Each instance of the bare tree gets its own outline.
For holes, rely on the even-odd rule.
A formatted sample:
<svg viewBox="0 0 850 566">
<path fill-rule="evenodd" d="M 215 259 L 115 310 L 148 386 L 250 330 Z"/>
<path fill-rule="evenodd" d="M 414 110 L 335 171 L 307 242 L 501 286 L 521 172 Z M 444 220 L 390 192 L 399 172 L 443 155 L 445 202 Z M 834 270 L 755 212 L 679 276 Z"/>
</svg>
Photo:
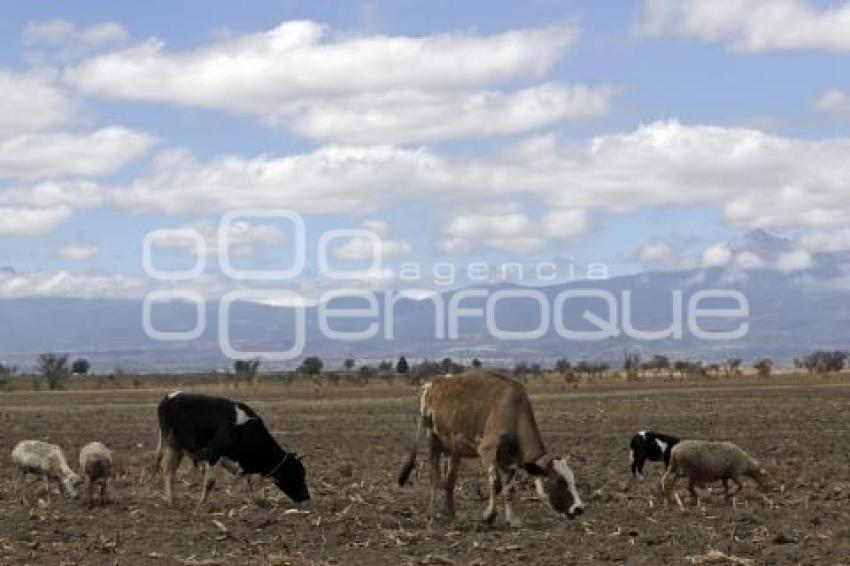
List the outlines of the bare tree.
<svg viewBox="0 0 850 566">
<path fill-rule="evenodd" d="M 0 388 L 4 388 L 9 385 L 9 379 L 13 377 L 17 372 L 17 368 L 14 366 L 0 363 Z"/>
<path fill-rule="evenodd" d="M 623 368 L 628 379 L 635 379 L 639 377 L 639 372 L 641 365 L 641 357 L 639 352 L 634 352 L 624 351 L 624 361 Z"/>
<path fill-rule="evenodd" d="M 763 358 L 755 363 L 753 367 L 757 370 L 759 377 L 769 377 L 773 366 L 773 361 L 768 358 Z"/>
<path fill-rule="evenodd" d="M 727 377 L 740 376 L 741 372 L 740 367 L 743 361 L 739 358 L 730 358 L 726 360 L 724 369 Z"/>
<path fill-rule="evenodd" d="M 236 383 L 243 381 L 252 383 L 256 383 L 258 371 L 261 361 L 256 358 L 251 360 L 236 360 L 233 365 L 235 380 Z"/>
<path fill-rule="evenodd" d="M 40 355 L 37 361 L 37 371 L 45 380 L 49 389 L 54 390 L 63 388 L 65 382 L 70 375 L 70 371 L 68 367 L 69 356 L 67 354 L 45 353 Z"/>
<path fill-rule="evenodd" d="M 311 377 L 316 377 L 321 374 L 324 364 L 320 358 L 315 356 L 311 356 L 304 359 L 298 370 L 301 373 Z"/>
<path fill-rule="evenodd" d="M 409 365 L 404 355 L 402 355 L 399 359 L 396 365 L 396 372 L 403 375 L 409 373 Z"/>
</svg>

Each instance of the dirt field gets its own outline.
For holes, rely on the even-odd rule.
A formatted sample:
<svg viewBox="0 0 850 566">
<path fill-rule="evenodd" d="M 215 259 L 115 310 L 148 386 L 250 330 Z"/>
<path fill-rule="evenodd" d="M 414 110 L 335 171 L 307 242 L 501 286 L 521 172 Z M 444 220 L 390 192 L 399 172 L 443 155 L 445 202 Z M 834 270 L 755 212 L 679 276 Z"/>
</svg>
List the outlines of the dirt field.
<svg viewBox="0 0 850 566">
<path fill-rule="evenodd" d="M 289 502 L 270 485 L 252 492 L 223 472 L 210 506 L 195 514 L 193 505 L 200 486 L 187 484 L 193 478 L 184 467 L 185 482 L 177 482 L 177 507 L 168 510 L 160 499 L 160 485 L 143 480 L 156 442 L 155 405 L 167 389 L 0 393 L 0 564 L 229 564 L 565 564 L 578 563 L 679 564 L 707 562 L 721 553 L 741 560 L 737 564 L 850 564 L 850 384 L 743 386 L 726 384 L 699 387 L 648 386 L 623 389 L 573 389 L 561 384 L 533 387 L 533 400 L 544 438 L 552 452 L 569 452 L 587 508 L 585 515 L 572 522 L 557 518 L 535 499 L 530 484 L 521 489 L 524 529 L 508 529 L 502 512 L 493 527 L 477 520 L 484 506 L 472 482 L 462 481 L 456 523 L 427 526 L 425 518 L 427 476 L 421 472 L 410 487 L 398 488 L 395 477 L 404 448 L 413 436 L 416 389 L 404 385 L 345 388 L 260 387 L 226 393 L 253 404 L 286 447 L 305 453 L 314 504 L 310 514 L 288 513 Z M 627 443 L 632 432 L 648 427 L 689 437 L 732 439 L 763 461 L 773 473 L 776 489 L 764 498 L 749 481 L 733 507 L 716 494 L 683 511 L 652 498 L 651 486 L 660 476 L 659 464 L 649 464 L 649 482 L 631 484 L 627 467 Z M 6 456 L 16 441 L 34 438 L 61 443 L 74 467 L 80 445 L 98 439 L 114 448 L 124 469 L 115 487 L 116 503 L 90 511 L 53 493 L 49 508 L 37 502 L 41 482 L 29 481 L 30 507 L 18 505 L 15 479 Z M 467 462 L 460 475 L 463 481 L 478 477 L 477 466 Z"/>
</svg>

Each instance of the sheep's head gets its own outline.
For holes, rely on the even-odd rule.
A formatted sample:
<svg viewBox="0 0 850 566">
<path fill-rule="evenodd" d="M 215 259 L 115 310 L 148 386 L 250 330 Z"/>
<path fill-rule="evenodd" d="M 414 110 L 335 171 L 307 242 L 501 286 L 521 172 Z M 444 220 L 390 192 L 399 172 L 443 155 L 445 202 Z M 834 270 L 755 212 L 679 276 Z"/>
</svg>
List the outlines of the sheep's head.
<svg viewBox="0 0 850 566">
<path fill-rule="evenodd" d="M 66 497 L 74 499 L 78 499 L 80 492 L 80 487 L 83 482 L 82 478 L 78 475 L 74 473 L 67 476 L 61 480 L 62 489 Z"/>
<path fill-rule="evenodd" d="M 758 462 L 753 462 L 750 475 L 755 482 L 763 489 L 770 489 L 771 485 L 770 483 L 768 471 Z"/>
</svg>

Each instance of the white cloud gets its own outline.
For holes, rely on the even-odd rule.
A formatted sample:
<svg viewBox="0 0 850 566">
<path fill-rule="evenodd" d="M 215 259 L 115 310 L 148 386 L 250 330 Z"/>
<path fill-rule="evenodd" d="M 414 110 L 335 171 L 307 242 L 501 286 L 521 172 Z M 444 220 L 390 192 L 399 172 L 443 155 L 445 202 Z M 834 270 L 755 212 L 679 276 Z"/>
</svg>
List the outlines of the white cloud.
<svg viewBox="0 0 850 566">
<path fill-rule="evenodd" d="M 371 231 L 374 235 L 374 239 L 359 237 L 350 238 L 340 245 L 331 248 L 330 253 L 334 258 L 343 260 L 354 261 L 370 260 L 376 256 L 376 251 L 380 251 L 380 258 L 385 259 L 409 254 L 411 250 L 410 244 L 404 240 L 389 238 L 389 226 L 385 221 L 369 220 L 362 223 L 361 228 Z M 378 250 L 374 249 L 376 243 Z"/>
<path fill-rule="evenodd" d="M 96 206 L 102 203 L 106 193 L 104 189 L 95 183 L 83 180 L 73 181 L 46 181 L 30 186 L 14 187 L 0 190 L 0 205 L 19 205 L 44 208 L 63 206 L 75 208 L 88 208 Z"/>
<path fill-rule="evenodd" d="M 714 0 L 646 0 L 637 26 L 637 32 L 643 36 L 675 35 L 697 39 L 703 42 L 723 44 L 732 50 L 751 53 L 780 50 L 817 50 L 843 52 L 850 51 L 850 2 L 841 2 L 832 7 L 820 7 L 813 2 L 802 0 L 742 0 L 721 2 Z"/>
<path fill-rule="evenodd" d="M 113 297 L 111 298 L 140 297 L 144 292 L 146 283 L 139 278 L 117 274 L 99 273 L 75 273 L 67 271 L 53 272 L 0 273 L 0 298 L 12 298 L 36 296 L 94 298 Z"/>
<path fill-rule="evenodd" d="M 587 219 L 585 210 L 572 209 L 560 209 L 553 210 L 544 215 L 540 222 L 541 222 L 542 235 L 548 238 L 567 241 L 576 239 L 585 234 L 588 228 Z"/>
<path fill-rule="evenodd" d="M 275 114 L 286 104 L 306 98 L 408 89 L 430 90 L 468 88 L 525 77 L 538 77 L 551 67 L 578 37 L 578 29 L 571 25 L 532 29 L 522 29 L 486 36 L 473 33 L 442 34 L 421 37 L 334 35 L 325 27 L 310 21 L 288 21 L 268 31 L 229 38 L 189 51 L 167 52 L 162 41 L 152 39 L 132 48 L 92 58 L 65 72 L 68 81 L 84 92 L 122 98 L 168 102 L 253 113 Z"/>
<path fill-rule="evenodd" d="M 839 252 L 850 251 L 850 228 L 839 228 L 830 230 L 813 230 L 802 234 L 799 239 L 798 243 L 802 248 L 811 252 Z"/>
<path fill-rule="evenodd" d="M 70 175 L 102 175 L 111 173 L 147 152 L 156 141 L 151 135 L 119 127 L 106 127 L 87 134 L 57 133 L 30 133 L 0 141 L 0 177 L 27 179 L 34 179 Z"/>
<path fill-rule="evenodd" d="M 37 236 L 47 234 L 53 231 L 72 214 L 71 208 L 64 206 L 45 207 L 41 208 L 0 206 L 0 236 Z"/>
<path fill-rule="evenodd" d="M 846 182 L 850 175 L 850 138 L 811 140 L 770 135 L 753 129 L 679 124 L 674 120 L 640 126 L 636 131 L 598 136 L 581 145 L 549 136 L 536 137 L 488 157 L 453 160 L 428 149 L 408 149 L 388 145 L 361 147 L 328 145 L 307 153 L 280 157 L 264 156 L 249 158 L 226 156 L 202 163 L 184 152 L 168 152 L 159 156 L 150 172 L 114 196 L 122 205 L 139 210 L 157 210 L 169 213 L 219 212 L 236 208 L 291 208 L 303 213 L 345 213 L 368 214 L 402 202 L 423 202 L 431 205 L 473 207 L 477 213 L 487 203 L 533 198 L 549 207 L 549 212 L 600 209 L 622 214 L 643 206 L 698 206 L 719 208 L 732 225 L 744 227 L 792 227 L 825 228 L 844 225 L 850 214 Z M 578 215 L 571 221 L 544 220 L 548 234 L 534 232 L 535 238 L 553 236 L 555 228 L 582 230 Z"/>
<path fill-rule="evenodd" d="M 838 118 L 843 120 L 850 119 L 850 95 L 839 89 L 830 89 L 824 93 L 814 102 L 813 107 L 816 111 L 833 118 Z"/>
<path fill-rule="evenodd" d="M 89 259 L 95 256 L 99 251 L 99 246 L 95 244 L 81 243 L 65 245 L 56 251 L 60 258 L 73 261 L 81 261 Z"/>
<path fill-rule="evenodd" d="M 702 256 L 702 267 L 706 268 L 723 267 L 729 264 L 733 257 L 733 253 L 727 243 L 718 243 L 706 249 Z"/>
<path fill-rule="evenodd" d="M 781 254 L 777 261 L 777 268 L 782 271 L 789 272 L 803 270 L 812 267 L 812 258 L 810 253 L 801 249 Z"/>
<path fill-rule="evenodd" d="M 586 231 L 585 211 L 579 210 L 558 210 L 550 212 L 540 219 L 533 219 L 520 211 L 510 211 L 516 207 L 507 204 L 505 212 L 501 213 L 491 210 L 473 214 L 464 214 L 456 216 L 444 227 L 440 247 L 441 252 L 450 255 L 459 255 L 471 253 L 482 248 L 512 253 L 525 253 L 539 251 L 553 240 L 574 240 Z"/>
<path fill-rule="evenodd" d="M 421 142 L 454 138 L 511 134 L 541 128 L 562 120 L 593 117 L 606 113 L 615 89 L 605 86 L 544 84 L 511 92 L 487 87 L 542 77 L 578 38 L 578 27 L 567 24 L 543 28 L 519 29 L 487 36 L 470 32 L 424 36 L 338 35 L 312 21 L 290 21 L 264 32 L 228 37 L 191 50 L 167 51 L 163 43 L 155 38 L 134 47 L 90 58 L 64 71 L 66 80 L 83 92 L 110 97 L 165 102 L 252 114 L 312 139 L 357 144 Z"/>
<path fill-rule="evenodd" d="M 765 266 L 765 261 L 756 254 L 750 251 L 742 251 L 735 254 L 734 262 L 736 266 L 746 270 L 761 268 Z"/>
<path fill-rule="evenodd" d="M 314 139 L 367 144 L 387 142 L 421 142 L 464 137 L 505 135 L 541 128 L 563 120 L 597 116 L 607 113 L 614 91 L 611 87 L 566 86 L 555 84 L 545 84 L 512 92 L 490 91 L 460 92 L 453 91 L 433 93 L 419 90 L 396 90 L 375 94 L 370 93 L 351 96 L 309 100 L 294 104 L 287 110 L 272 118 L 273 122 L 284 124 L 300 134 Z"/>
<path fill-rule="evenodd" d="M 243 220 L 238 220 L 229 224 L 228 242 L 230 255 L 237 257 L 252 257 L 267 249 L 281 247 L 287 243 L 287 237 L 284 231 L 280 226 L 270 223 L 253 223 Z M 223 242 L 219 240 L 219 224 L 207 220 L 203 220 L 180 227 L 183 229 L 190 229 L 196 231 L 204 241 L 206 253 L 211 256 L 217 256 L 221 254 Z M 192 255 L 197 252 L 195 242 L 184 237 L 170 236 L 165 236 L 154 239 L 155 247 L 171 249 Z"/>
<path fill-rule="evenodd" d="M 636 259 L 645 267 L 651 269 L 659 269 L 663 270 L 682 268 L 682 259 L 679 251 L 666 241 L 660 240 L 654 240 L 645 243 L 638 248 L 635 253 Z"/>
<path fill-rule="evenodd" d="M 117 202 L 130 208 L 160 210 L 168 213 L 195 212 L 218 212 L 242 208 L 290 208 L 302 213 L 317 213 L 368 212 L 382 208 L 399 199 L 409 199 L 414 188 L 422 191 L 424 200 L 429 200 L 439 194 L 449 197 L 458 184 L 452 178 L 454 168 L 441 158 L 425 150 L 413 150 L 384 146 L 359 147 L 326 146 L 307 153 L 275 158 L 263 156 L 248 159 L 236 156 L 226 156 L 203 164 L 184 152 L 166 152 L 156 158 L 151 173 L 115 195 Z"/>
<path fill-rule="evenodd" d="M 107 22 L 96 24 L 83 28 L 79 28 L 73 23 L 63 20 L 53 20 L 41 22 L 31 22 L 26 25 L 23 32 L 23 39 L 26 44 L 77 44 L 85 46 L 98 46 L 123 41 L 129 37 L 128 32 L 120 24 L 113 22 Z"/>
<path fill-rule="evenodd" d="M 73 118 L 77 107 L 65 92 L 53 85 L 51 78 L 45 74 L 27 73 L 16 73 L 0 68 L 0 139 L 29 132 L 40 131 L 67 123 Z"/>
</svg>

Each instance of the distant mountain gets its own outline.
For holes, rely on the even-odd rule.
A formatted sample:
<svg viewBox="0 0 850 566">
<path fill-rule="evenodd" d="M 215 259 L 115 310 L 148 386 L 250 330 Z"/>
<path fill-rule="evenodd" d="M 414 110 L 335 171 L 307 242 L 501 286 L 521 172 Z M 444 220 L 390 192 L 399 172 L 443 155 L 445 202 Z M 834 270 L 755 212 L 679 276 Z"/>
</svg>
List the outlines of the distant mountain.
<svg viewBox="0 0 850 566">
<path fill-rule="evenodd" d="M 383 323 L 376 338 L 353 342 L 326 339 L 319 330 L 317 308 L 306 308 L 304 355 L 319 355 L 332 365 L 350 356 L 360 361 L 394 358 L 403 353 L 411 358 L 451 356 L 462 360 L 477 357 L 497 364 L 518 361 L 551 361 L 559 357 L 621 362 L 624 350 L 639 351 L 646 357 L 658 353 L 684 358 L 711 360 L 740 357 L 747 361 L 766 355 L 785 365 L 795 356 L 817 349 L 850 349 L 850 293 L 811 281 L 826 266 L 817 267 L 806 277 L 794 277 L 771 270 L 752 270 L 737 274 L 718 269 L 702 271 L 651 272 L 599 281 L 580 281 L 538 288 L 550 306 L 561 292 L 578 289 L 604 290 L 613 294 L 621 311 L 623 291 L 631 292 L 633 327 L 653 331 L 671 325 L 674 291 L 682 290 L 685 306 L 694 292 L 706 289 L 730 289 L 742 292 L 749 302 L 749 332 L 742 338 L 730 341 L 708 341 L 695 338 L 686 328 L 682 338 L 643 342 L 625 335 L 598 341 L 565 340 L 556 331 L 552 319 L 541 337 L 528 341 L 498 339 L 490 334 L 480 316 L 460 318 L 457 339 L 435 338 L 435 318 L 432 300 L 399 299 L 394 308 L 393 339 L 385 340 Z M 218 303 L 209 303 L 206 308 L 207 327 L 198 339 L 187 342 L 157 342 L 147 337 L 142 328 L 142 301 L 94 299 L 29 298 L 0 300 L 0 361 L 13 363 L 24 369 L 31 367 L 37 354 L 47 351 L 60 351 L 91 359 L 95 371 L 106 372 L 118 368 L 136 371 L 205 371 L 230 367 L 230 361 L 218 350 Z M 286 349 L 291 346 L 295 317 L 294 309 L 242 302 L 233 304 L 230 331 L 232 342 L 240 351 Z M 501 330 L 518 331 L 537 327 L 540 322 L 539 306 L 531 299 L 503 299 L 495 310 L 495 322 Z M 175 331 L 191 329 L 195 322 L 195 306 L 175 303 L 154 308 L 154 326 L 161 330 Z M 563 310 L 567 327 L 587 331 L 597 328 L 581 316 L 586 310 L 607 319 L 607 308 L 601 299 L 584 298 L 568 300 Z M 487 296 L 465 299 L 458 305 L 463 308 L 483 308 L 492 293 L 523 288 L 505 284 L 483 288 Z M 340 331 L 364 330 L 371 320 L 332 319 L 331 328 Z M 740 321 L 700 320 L 701 328 L 735 328 Z M 331 306 L 363 308 L 362 299 L 340 299 Z M 384 320 L 384 295 L 379 295 L 379 320 Z M 702 306 L 727 307 L 729 302 L 707 301 Z M 456 290 L 442 294 L 446 309 Z M 617 312 L 617 327 L 623 328 L 622 313 Z"/>
</svg>

